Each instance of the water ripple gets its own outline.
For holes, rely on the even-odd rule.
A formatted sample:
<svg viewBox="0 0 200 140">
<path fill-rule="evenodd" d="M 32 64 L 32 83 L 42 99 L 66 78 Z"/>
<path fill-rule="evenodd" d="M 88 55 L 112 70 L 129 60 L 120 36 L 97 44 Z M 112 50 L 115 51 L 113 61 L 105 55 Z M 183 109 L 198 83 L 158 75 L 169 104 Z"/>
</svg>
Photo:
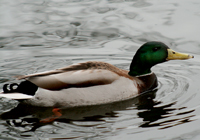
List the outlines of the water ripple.
<svg viewBox="0 0 200 140">
<path fill-rule="evenodd" d="M 142 140 L 151 139 L 160 139 L 164 140 L 175 139 L 199 139 L 200 107 L 199 101 L 200 99 L 199 88 L 200 67 L 199 63 L 200 57 L 199 27 L 199 1 L 195 0 L 169 1 L 123 0 L 111 0 L 107 1 L 103 0 L 63 0 L 35 1 L 16 0 L 6 1 L 4 0 L 0 2 L 1 13 L 0 11 L 0 59 L 0 89 L 5 83 L 18 82 L 13 77 L 15 75 L 46 71 L 81 62 L 90 61 L 104 61 L 118 66 L 119 68 L 128 69 L 133 56 L 140 45 L 145 42 L 155 40 L 164 42 L 173 49 L 181 52 L 190 53 L 196 57 L 192 60 L 180 61 L 172 61 L 156 66 L 152 69 L 158 77 L 159 83 L 158 89 L 152 92 L 141 95 L 133 99 L 121 102 L 105 105 L 89 107 L 83 107 L 71 109 L 61 109 L 62 113 L 62 117 L 56 119 L 50 123 L 43 123 L 40 121 L 53 116 L 52 108 L 40 108 L 18 105 L 18 102 L 5 99 L 0 99 L 0 118 L 1 139 L 52 139 L 56 138 L 77 139 L 138 139 Z"/>
</svg>

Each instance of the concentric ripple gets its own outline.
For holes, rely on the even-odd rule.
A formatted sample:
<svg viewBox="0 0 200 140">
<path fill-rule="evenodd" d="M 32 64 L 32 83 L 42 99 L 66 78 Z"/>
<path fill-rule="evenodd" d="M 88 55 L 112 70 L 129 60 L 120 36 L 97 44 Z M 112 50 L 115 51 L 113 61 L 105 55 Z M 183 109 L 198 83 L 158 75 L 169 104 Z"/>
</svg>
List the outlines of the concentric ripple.
<svg viewBox="0 0 200 140">
<path fill-rule="evenodd" d="M 158 90 L 156 94 L 156 98 L 154 100 L 160 104 L 153 105 L 152 108 L 146 110 L 138 113 L 138 116 L 144 118 L 145 122 L 140 126 L 143 127 L 150 127 L 159 126 L 160 129 L 168 128 L 177 125 L 184 123 L 190 122 L 195 115 L 194 113 L 195 109 L 192 107 L 193 108 L 188 107 L 188 103 L 191 104 L 190 102 L 193 100 L 195 94 L 191 94 L 190 91 L 193 90 L 193 82 L 191 77 L 189 76 L 194 74 L 190 68 L 181 66 L 176 64 L 166 64 L 162 66 L 161 66 L 156 70 L 158 70 L 156 73 L 158 77 L 159 81 L 159 85 Z"/>
</svg>

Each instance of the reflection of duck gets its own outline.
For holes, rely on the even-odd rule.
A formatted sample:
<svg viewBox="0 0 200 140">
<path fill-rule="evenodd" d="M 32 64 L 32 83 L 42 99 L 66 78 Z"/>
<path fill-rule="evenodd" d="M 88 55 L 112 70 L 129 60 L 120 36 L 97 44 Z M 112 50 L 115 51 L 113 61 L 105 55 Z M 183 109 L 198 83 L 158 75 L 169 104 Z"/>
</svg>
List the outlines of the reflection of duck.
<svg viewBox="0 0 200 140">
<path fill-rule="evenodd" d="M 10 84 L 10 90 L 7 89 L 8 84 L 4 85 L 4 93 L 8 94 L 0 94 L 0 96 L 15 99 L 28 99 L 23 102 L 35 106 L 43 106 L 47 107 L 54 106 L 71 107 L 78 106 L 93 105 L 102 104 L 119 101 L 126 100 L 132 98 L 140 93 L 148 91 L 154 89 L 157 85 L 157 79 L 154 73 L 150 70 L 153 65 L 164 62 L 168 60 L 177 59 L 188 59 L 194 57 L 189 55 L 175 52 L 168 47 L 164 44 L 160 42 L 147 42 L 139 48 L 134 57 L 130 66 L 130 71 L 123 70 L 116 67 L 110 64 L 102 62 L 95 62 L 93 61 L 70 66 L 64 68 L 58 69 L 51 71 L 22 76 L 19 76 L 18 79 L 26 79 L 26 81 L 20 83 L 16 89 L 14 89 L 16 84 Z"/>
<path fill-rule="evenodd" d="M 143 118 L 144 123 L 141 124 L 140 127 L 148 127 L 163 126 L 159 129 L 163 129 L 167 128 L 184 123 L 186 123 L 190 121 L 189 119 L 195 115 L 191 115 L 190 113 L 194 112 L 194 110 L 193 109 L 185 111 L 184 110 L 179 113 L 175 113 L 174 115 L 174 111 L 180 110 L 186 108 L 179 108 L 181 109 L 173 108 L 172 107 L 176 102 L 171 103 L 164 105 L 160 105 L 156 107 L 156 105 L 160 104 L 162 102 L 152 102 L 154 103 L 150 105 L 150 104 L 139 106 L 138 107 L 139 111 L 141 109 L 144 111 L 138 112 L 138 116 L 141 118 Z M 162 121 L 160 120 L 165 118 L 170 118 L 170 119 L 162 120 Z M 189 114 L 189 115 L 190 116 L 184 116 L 185 114 Z M 177 117 L 181 115 L 183 115 L 183 117 Z M 176 120 L 174 117 L 171 116 L 176 116 Z M 172 117 L 174 119 L 171 119 Z"/>
<path fill-rule="evenodd" d="M 30 126 L 30 131 L 33 131 L 38 128 L 42 126 L 52 122 L 55 120 L 61 122 L 69 123 L 73 121 L 104 121 L 104 119 L 102 118 L 109 117 L 118 117 L 118 113 L 116 111 L 124 110 L 128 108 L 133 107 L 134 110 L 136 105 L 136 107 L 142 106 L 145 107 L 154 105 L 155 104 L 153 100 L 155 97 L 157 89 L 152 91 L 128 100 L 108 104 L 91 106 L 79 107 L 63 109 L 60 109 L 59 112 L 61 114 L 55 114 L 54 110 L 57 110 L 57 108 L 37 107 L 27 105 L 23 104 L 18 104 L 18 106 L 8 112 L 6 112 L 0 115 L 0 119 L 7 120 L 7 124 L 18 127 L 23 127 Z"/>
<path fill-rule="evenodd" d="M 190 114 L 195 110 L 190 110 L 183 108 L 178 109 L 171 107 L 176 103 L 171 103 L 163 105 L 161 102 L 154 101 L 156 94 L 157 89 L 153 91 L 149 92 L 128 100 L 119 102 L 102 105 L 91 106 L 79 107 L 63 109 L 40 107 L 36 107 L 20 104 L 15 108 L 8 112 L 1 114 L 0 117 L 1 119 L 5 119 L 9 125 L 11 125 L 14 127 L 20 127 L 25 129 L 20 132 L 28 131 L 34 131 L 44 125 L 46 125 L 55 121 L 67 123 L 73 123 L 73 121 L 82 121 L 87 122 L 96 121 L 94 122 L 100 121 L 104 121 L 104 118 L 109 117 L 117 117 L 121 110 L 126 110 L 127 108 L 131 111 L 132 109 L 133 111 L 138 109 L 137 113 L 138 117 L 143 118 L 143 123 L 138 127 L 149 127 L 162 126 L 161 129 L 167 128 L 176 125 L 189 122 L 191 117 L 194 116 Z M 174 113 L 174 111 L 177 112 L 177 110 L 182 111 L 178 113 Z M 176 119 L 174 118 L 176 115 Z"/>
<path fill-rule="evenodd" d="M 104 116 L 102 117 L 111 116 L 112 118 L 113 111 L 125 110 L 126 108 L 134 106 L 151 106 L 155 104 L 153 100 L 155 98 L 155 94 L 157 90 L 152 90 L 154 91 L 149 92 L 128 100 L 116 102 L 108 104 L 99 105 L 89 106 L 78 107 L 62 109 L 62 116 L 58 117 L 72 120 L 84 120 L 88 117 L 97 116 Z M 52 110 L 55 108 L 49 107 L 50 108 L 44 107 L 38 107 L 22 104 L 18 104 L 18 106 L 8 112 L 5 113 L 0 116 L 3 119 L 17 119 L 17 118 L 26 116 L 31 115 L 37 116 L 37 118 L 41 120 L 41 119 L 48 118 L 48 117 L 53 115 Z"/>
</svg>

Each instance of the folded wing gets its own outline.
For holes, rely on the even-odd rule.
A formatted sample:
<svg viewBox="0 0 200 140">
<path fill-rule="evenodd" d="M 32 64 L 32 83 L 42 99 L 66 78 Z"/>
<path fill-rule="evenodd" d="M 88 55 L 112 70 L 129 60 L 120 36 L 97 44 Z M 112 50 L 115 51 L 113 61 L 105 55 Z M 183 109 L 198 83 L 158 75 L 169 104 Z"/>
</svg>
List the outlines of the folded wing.
<svg viewBox="0 0 200 140">
<path fill-rule="evenodd" d="M 32 75 L 19 76 L 18 79 L 25 79 L 29 81 L 42 88 L 52 90 L 57 90 L 65 88 L 78 87 L 85 87 L 99 85 L 109 84 L 111 83 L 120 77 L 115 71 L 119 70 L 118 69 L 118 68 L 114 66 L 107 63 L 99 62 L 85 62 L 87 63 L 82 63 L 63 68 L 41 73 L 31 74 Z"/>
</svg>

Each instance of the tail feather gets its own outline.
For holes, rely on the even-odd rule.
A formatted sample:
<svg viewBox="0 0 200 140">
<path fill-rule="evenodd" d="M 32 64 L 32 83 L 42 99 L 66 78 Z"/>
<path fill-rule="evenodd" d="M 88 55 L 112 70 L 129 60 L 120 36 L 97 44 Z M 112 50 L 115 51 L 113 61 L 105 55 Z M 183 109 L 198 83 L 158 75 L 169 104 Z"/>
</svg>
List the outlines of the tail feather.
<svg viewBox="0 0 200 140">
<path fill-rule="evenodd" d="M 16 78 L 18 80 L 25 79 L 26 75 L 18 75 L 13 77 Z"/>
<path fill-rule="evenodd" d="M 22 93 L 11 93 L 3 94 L 5 93 L 0 93 L 0 97 L 5 97 L 6 98 L 18 100 L 29 99 L 33 98 L 33 96 L 24 94 Z"/>
<path fill-rule="evenodd" d="M 17 83 L 9 84 L 5 84 L 3 87 L 3 94 L 5 94 L 4 96 L 8 96 L 6 94 L 10 94 L 14 96 L 14 92 L 15 94 L 18 93 L 28 95 L 34 96 L 36 91 L 37 91 L 38 88 L 39 87 L 29 81 L 23 81 L 18 85 Z"/>
</svg>

